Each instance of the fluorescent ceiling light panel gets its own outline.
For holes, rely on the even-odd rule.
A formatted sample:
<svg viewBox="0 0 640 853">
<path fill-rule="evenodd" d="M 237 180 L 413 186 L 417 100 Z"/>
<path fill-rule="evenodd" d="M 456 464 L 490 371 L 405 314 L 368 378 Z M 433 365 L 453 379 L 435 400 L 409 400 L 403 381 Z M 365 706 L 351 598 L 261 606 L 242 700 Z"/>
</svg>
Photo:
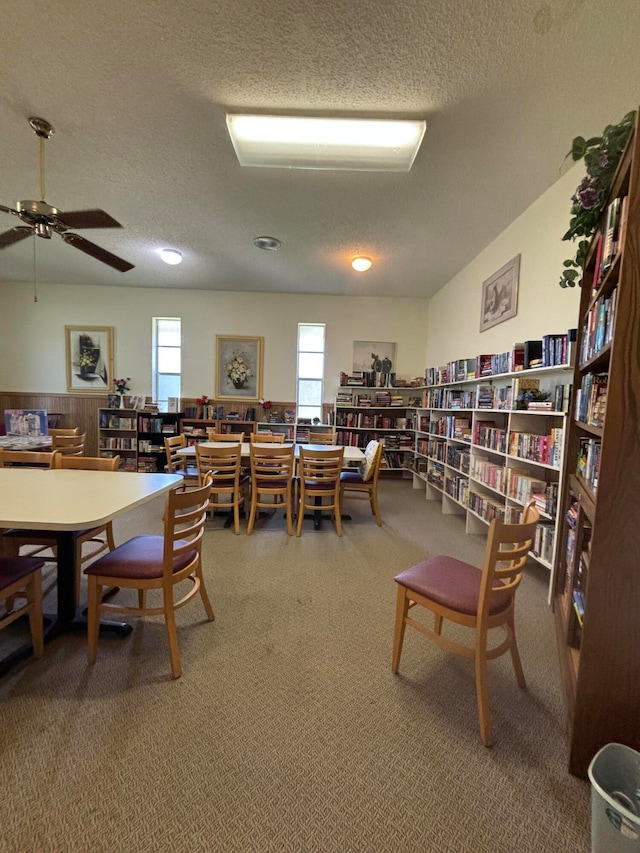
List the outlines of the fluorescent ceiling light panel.
<svg viewBox="0 0 640 853">
<path fill-rule="evenodd" d="M 426 121 L 407 120 L 356 119 L 247 115 L 227 115 L 227 125 L 239 163 L 243 166 L 336 170 L 389 171 L 410 171 L 426 129 Z"/>
</svg>

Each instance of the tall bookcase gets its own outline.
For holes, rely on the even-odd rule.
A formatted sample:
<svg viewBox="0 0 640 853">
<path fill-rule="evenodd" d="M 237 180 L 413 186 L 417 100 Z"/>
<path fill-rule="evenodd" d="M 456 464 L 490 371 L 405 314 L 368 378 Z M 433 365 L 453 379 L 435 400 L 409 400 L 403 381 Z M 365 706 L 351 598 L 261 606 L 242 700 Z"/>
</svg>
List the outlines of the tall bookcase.
<svg viewBox="0 0 640 853">
<path fill-rule="evenodd" d="M 120 456 L 119 470 L 137 471 L 137 417 L 138 413 L 135 409 L 101 408 L 99 412 L 99 419 L 98 442 L 100 456 L 112 457 L 118 455 Z"/>
<path fill-rule="evenodd" d="M 578 357 L 575 370 L 573 399 L 568 428 L 567 461 L 563 478 L 562 524 L 557 552 L 554 608 L 560 664 L 568 713 L 569 771 L 585 777 L 592 757 L 605 743 L 620 742 L 640 751 L 640 140 L 637 128 L 620 162 L 608 203 L 628 196 L 626 232 L 623 225 L 611 265 L 597 264 L 599 238 L 608 220 L 605 212 L 601 229 L 594 237 L 584 270 L 579 314 Z"/>
</svg>

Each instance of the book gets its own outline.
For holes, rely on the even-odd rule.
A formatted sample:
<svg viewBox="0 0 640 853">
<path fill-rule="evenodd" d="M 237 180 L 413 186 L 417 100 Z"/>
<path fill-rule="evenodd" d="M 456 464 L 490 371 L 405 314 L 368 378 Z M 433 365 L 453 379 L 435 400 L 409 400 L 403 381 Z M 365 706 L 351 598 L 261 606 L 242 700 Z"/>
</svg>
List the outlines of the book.
<svg viewBox="0 0 640 853">
<path fill-rule="evenodd" d="M 541 366 L 542 362 L 542 340 L 524 341 L 524 368 L 525 370 Z"/>
</svg>

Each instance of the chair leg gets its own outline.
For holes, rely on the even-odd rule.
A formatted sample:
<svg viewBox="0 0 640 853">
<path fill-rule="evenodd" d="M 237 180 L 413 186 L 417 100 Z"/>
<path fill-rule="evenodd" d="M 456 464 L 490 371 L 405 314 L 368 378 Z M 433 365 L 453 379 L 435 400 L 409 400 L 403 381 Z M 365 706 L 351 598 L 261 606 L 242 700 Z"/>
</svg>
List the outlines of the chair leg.
<svg viewBox="0 0 640 853">
<path fill-rule="evenodd" d="M 442 632 L 443 617 L 435 612 L 434 614 L 434 633 L 439 636 Z"/>
<path fill-rule="evenodd" d="M 252 490 L 251 500 L 251 504 L 247 526 L 247 534 L 251 534 L 253 530 L 257 513 L 257 504 L 258 498 L 257 487 Z"/>
<path fill-rule="evenodd" d="M 181 666 L 179 649 L 177 635 L 173 597 L 173 590 L 171 589 L 165 589 L 163 594 L 164 598 L 163 605 L 171 665 L 171 672 L 172 678 L 176 679 L 181 676 Z"/>
<path fill-rule="evenodd" d="M 42 584 L 41 570 L 39 568 L 32 576 L 27 589 L 28 600 L 30 604 L 29 619 L 34 655 L 41 658 L 44 650 L 44 643 L 43 634 L 44 630 L 43 623 Z"/>
<path fill-rule="evenodd" d="M 80 601 L 80 592 L 82 572 L 82 544 L 78 541 L 76 541 L 75 548 L 75 561 L 76 565 L 75 588 L 75 604 L 78 608 Z"/>
<path fill-rule="evenodd" d="M 297 506 L 298 508 L 298 516 L 296 528 L 296 536 L 299 537 L 301 536 L 302 528 L 304 517 L 304 506 L 305 500 L 304 489 L 302 486 L 299 491 L 299 498 Z"/>
<path fill-rule="evenodd" d="M 142 612 L 145 608 L 146 591 L 143 587 L 137 590 L 138 602 L 138 607 Z"/>
<path fill-rule="evenodd" d="M 202 565 L 200 561 L 195 571 L 196 575 L 199 580 L 200 586 L 200 595 L 207 615 L 208 621 L 215 621 L 215 615 L 205 586 L 202 569 Z"/>
<path fill-rule="evenodd" d="M 513 612 L 507 623 L 506 628 L 508 632 L 510 640 L 510 651 L 513 665 L 515 672 L 518 685 L 521 689 L 526 689 L 526 682 L 518 649 L 515 631 L 514 617 Z"/>
<path fill-rule="evenodd" d="M 336 529 L 338 536 L 342 537 L 343 533 L 341 515 L 341 510 L 340 493 L 338 489 L 334 498 L 335 508 L 334 513 Z"/>
<path fill-rule="evenodd" d="M 115 542 L 112 522 L 108 522 L 106 529 L 106 540 L 108 544 L 109 550 L 111 551 L 115 549 Z"/>
<path fill-rule="evenodd" d="M 95 576 L 88 576 L 88 583 L 87 622 L 87 651 L 89 664 L 94 664 L 97 656 L 97 651 L 99 627 L 99 607 L 101 596 L 101 588 Z"/>
<path fill-rule="evenodd" d="M 240 496 L 236 494 L 233 499 L 234 526 L 234 532 L 237 536 L 240 532 L 239 510 L 240 506 Z"/>
<path fill-rule="evenodd" d="M 475 664 L 475 668 L 476 688 L 481 739 L 486 747 L 491 747 L 493 742 L 492 733 L 492 725 L 488 699 L 487 670 L 487 659 L 483 648 L 479 649 L 476 645 Z M 486 633 L 482 639 L 486 645 Z"/>
<path fill-rule="evenodd" d="M 289 484 L 286 494 L 286 510 L 287 532 L 288 536 L 292 536 L 293 534 L 292 504 L 293 498 L 291 484 Z"/>
<path fill-rule="evenodd" d="M 393 651 L 392 660 L 392 673 L 396 674 L 398 672 L 406 625 L 406 618 L 409 607 L 409 600 L 406 593 L 406 588 L 398 583 L 396 614 L 394 633 Z"/>
<path fill-rule="evenodd" d="M 370 501 L 372 512 L 375 517 L 377 525 L 380 526 L 382 525 L 381 515 L 380 514 L 378 502 L 377 491 L 371 491 L 370 497 Z"/>
</svg>

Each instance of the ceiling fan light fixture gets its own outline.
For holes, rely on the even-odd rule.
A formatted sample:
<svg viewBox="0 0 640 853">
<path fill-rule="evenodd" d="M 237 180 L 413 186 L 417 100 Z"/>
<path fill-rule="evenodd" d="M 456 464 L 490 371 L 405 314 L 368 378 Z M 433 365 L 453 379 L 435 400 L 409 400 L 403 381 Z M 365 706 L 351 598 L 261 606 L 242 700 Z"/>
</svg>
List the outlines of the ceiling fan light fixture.
<svg viewBox="0 0 640 853">
<path fill-rule="evenodd" d="M 258 236 L 253 239 L 253 243 L 257 248 L 268 251 L 277 251 L 282 247 L 282 242 L 276 238 L 268 236 Z"/>
<path fill-rule="evenodd" d="M 359 272 L 363 272 L 369 270 L 372 266 L 372 261 L 370 258 L 363 256 L 354 257 L 351 263 L 353 269 Z"/>
<path fill-rule="evenodd" d="M 240 165 L 251 166 L 308 169 L 376 171 L 410 171 L 427 127 L 424 120 L 333 118 L 302 116 L 237 115 L 228 114 L 226 120 L 230 137 Z"/>
<path fill-rule="evenodd" d="M 178 250 L 172 249 L 161 249 L 160 252 L 160 257 L 166 264 L 171 265 L 176 265 L 181 263 L 182 259 L 182 254 Z"/>
</svg>

